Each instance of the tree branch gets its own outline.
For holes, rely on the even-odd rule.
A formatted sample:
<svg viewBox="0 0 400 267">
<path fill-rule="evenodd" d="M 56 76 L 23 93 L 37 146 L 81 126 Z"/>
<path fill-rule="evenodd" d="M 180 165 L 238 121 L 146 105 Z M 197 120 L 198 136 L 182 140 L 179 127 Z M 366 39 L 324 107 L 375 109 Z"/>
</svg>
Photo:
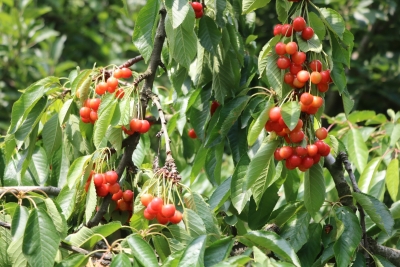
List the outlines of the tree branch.
<svg viewBox="0 0 400 267">
<path fill-rule="evenodd" d="M 0 227 L 7 228 L 7 229 L 11 229 L 11 224 L 4 222 L 0 221 Z"/>
<path fill-rule="evenodd" d="M 56 187 L 50 186 L 43 187 L 41 186 L 14 186 L 12 187 L 1 187 L 0 190 L 0 195 L 2 195 L 4 193 L 12 193 L 17 194 L 20 192 L 36 191 L 40 192 L 41 191 L 47 194 L 47 195 L 56 196 L 60 193 L 61 189 Z"/>
<path fill-rule="evenodd" d="M 160 18 L 158 26 L 155 37 L 154 46 L 150 59 L 149 65 L 145 73 L 150 73 L 144 79 L 144 84 L 141 93 L 141 101 L 142 113 L 140 114 L 145 114 L 152 90 L 153 85 L 157 69 L 161 60 L 161 53 L 164 42 L 166 37 L 165 27 L 165 23 L 166 11 L 164 7 L 160 11 Z M 120 162 L 116 170 L 118 177 L 122 177 L 122 175 L 126 167 L 133 164 L 132 161 L 132 155 L 140 139 L 140 133 L 136 133 L 124 139 L 125 150 Z M 97 225 L 101 220 L 108 209 L 108 207 L 111 202 L 111 194 L 108 194 L 103 200 L 103 201 L 95 215 L 87 224 L 89 228 Z"/>
</svg>

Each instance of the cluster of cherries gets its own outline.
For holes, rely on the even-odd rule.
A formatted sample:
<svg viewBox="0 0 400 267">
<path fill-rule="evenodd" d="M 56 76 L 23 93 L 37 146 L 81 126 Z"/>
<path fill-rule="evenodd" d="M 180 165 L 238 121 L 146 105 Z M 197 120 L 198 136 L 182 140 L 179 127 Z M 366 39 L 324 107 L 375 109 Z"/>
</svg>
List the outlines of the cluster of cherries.
<svg viewBox="0 0 400 267">
<path fill-rule="evenodd" d="M 315 131 L 315 135 L 319 140 L 304 147 L 300 145 L 289 146 L 285 146 L 277 148 L 274 153 L 274 158 L 279 161 L 282 160 L 286 160 L 285 165 L 287 169 L 293 169 L 297 168 L 303 172 L 319 162 L 321 156 L 326 156 L 330 153 L 330 149 L 329 145 L 322 141 L 327 137 L 328 133 L 327 128 L 322 127 Z M 294 144 L 302 142 L 306 138 L 307 138 L 302 130 L 303 122 L 300 118 L 295 128 L 291 130 L 287 127 L 281 115 L 281 109 L 278 107 L 274 107 L 269 112 L 269 119 L 264 128 L 269 132 L 274 132 L 285 139 L 288 144 Z"/>
<path fill-rule="evenodd" d="M 95 122 L 98 118 L 98 114 L 97 112 L 101 102 L 101 99 L 99 98 L 94 98 L 92 99 L 88 99 L 84 102 L 84 106 L 80 109 L 80 116 L 81 120 L 85 123 L 90 123 L 94 124 Z"/>
<path fill-rule="evenodd" d="M 182 219 L 182 213 L 176 209 L 174 204 L 164 204 L 163 199 L 159 197 L 155 197 L 151 194 L 145 193 L 147 194 L 142 194 L 141 198 L 141 202 L 146 208 L 144 211 L 144 216 L 147 220 L 151 220 L 156 219 L 161 224 L 165 224 L 169 223 L 178 224 Z"/>
<path fill-rule="evenodd" d="M 203 15 L 203 5 L 199 2 L 192 2 L 191 5 L 195 13 L 195 18 L 197 19 L 202 17 Z"/>
<path fill-rule="evenodd" d="M 312 27 L 307 27 L 306 22 L 303 17 L 299 16 L 300 17 L 296 17 L 293 21 L 293 25 L 291 24 L 279 24 L 275 25 L 273 30 L 274 36 L 278 35 L 282 35 L 287 37 L 291 37 L 293 33 L 293 31 L 297 32 L 301 35 L 302 39 L 307 40 L 311 39 L 314 35 L 314 31 Z"/>
<path fill-rule="evenodd" d="M 132 119 L 130 122 L 129 127 L 130 125 L 130 129 L 128 129 L 124 126 L 122 126 L 122 130 L 128 135 L 131 135 L 135 133 L 136 132 L 143 134 L 149 131 L 150 127 L 150 125 L 149 121 L 145 120 L 136 119 Z"/>
<path fill-rule="evenodd" d="M 123 98 L 124 94 L 124 90 L 122 88 L 118 88 L 118 83 L 119 85 L 118 79 L 125 78 L 130 78 L 132 75 L 132 71 L 128 68 L 123 68 L 119 69 L 116 69 L 111 77 L 108 78 L 107 81 L 102 81 L 97 84 L 95 88 L 95 90 L 96 94 L 101 95 L 105 94 L 107 92 L 111 93 L 115 93 L 115 96 L 120 99 Z"/>
</svg>

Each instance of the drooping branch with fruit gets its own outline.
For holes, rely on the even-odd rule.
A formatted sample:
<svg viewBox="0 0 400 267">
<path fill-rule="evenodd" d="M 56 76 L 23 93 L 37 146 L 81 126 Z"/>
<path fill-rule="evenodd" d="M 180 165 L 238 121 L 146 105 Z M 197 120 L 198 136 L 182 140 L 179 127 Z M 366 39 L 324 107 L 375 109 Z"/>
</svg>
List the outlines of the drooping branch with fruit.
<svg viewBox="0 0 400 267">
<path fill-rule="evenodd" d="M 399 192 L 398 152 L 399 144 L 396 132 L 389 135 L 380 129 L 398 128 L 400 115 L 393 115 L 390 121 L 384 116 L 351 112 L 353 104 L 346 87 L 345 67 L 349 67 L 354 40 L 341 16 L 333 9 L 317 7 L 311 0 L 275 1 L 279 24 L 272 29 L 273 37 L 256 53 L 254 27 L 255 10 L 266 6 L 270 1 L 225 1 L 149 0 L 138 14 L 133 34 L 133 42 L 140 55 L 121 64 L 72 71 L 67 78 L 47 77 L 29 86 L 14 105 L 10 127 L 1 145 L 1 181 L 0 238 L 5 241 L 0 247 L 0 262 L 13 266 L 53 266 L 56 261 L 61 266 L 83 266 L 90 260 L 98 263 L 105 260 L 113 266 L 322 266 L 331 263 L 341 266 L 357 265 L 399 266 L 400 254 L 396 248 Z M 338 91 L 342 98 L 345 113 L 332 118 L 323 113 L 329 87 Z M 387 193 L 394 203 L 389 211 L 384 202 L 385 184 L 381 177 L 386 174 Z M 148 69 L 138 73 L 134 64 L 144 61 Z M 385 140 L 384 150 L 371 147 L 381 140 Z"/>
</svg>

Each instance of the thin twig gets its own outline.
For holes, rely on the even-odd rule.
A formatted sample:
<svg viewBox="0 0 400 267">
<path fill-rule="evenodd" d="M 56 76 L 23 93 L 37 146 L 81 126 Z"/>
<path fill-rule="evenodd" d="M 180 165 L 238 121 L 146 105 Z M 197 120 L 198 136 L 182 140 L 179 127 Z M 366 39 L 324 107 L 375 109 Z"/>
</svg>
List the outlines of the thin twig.
<svg viewBox="0 0 400 267">
<path fill-rule="evenodd" d="M 11 224 L 4 222 L 0 221 L 0 226 L 4 228 L 11 229 Z"/>
<path fill-rule="evenodd" d="M 1 195 L 6 192 L 7 195 L 7 193 L 11 193 L 18 194 L 19 192 L 36 191 L 41 191 L 47 194 L 48 195 L 56 196 L 60 193 L 61 189 L 56 187 L 50 186 L 42 187 L 44 186 L 13 186 L 11 187 L 0 187 L 0 195 Z"/>
</svg>

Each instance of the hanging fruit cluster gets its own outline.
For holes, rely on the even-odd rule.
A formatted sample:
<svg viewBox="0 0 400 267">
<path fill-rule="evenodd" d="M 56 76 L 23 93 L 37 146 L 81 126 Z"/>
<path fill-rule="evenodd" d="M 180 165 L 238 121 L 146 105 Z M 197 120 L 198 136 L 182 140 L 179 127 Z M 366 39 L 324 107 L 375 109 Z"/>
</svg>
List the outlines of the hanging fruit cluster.
<svg viewBox="0 0 400 267">
<path fill-rule="evenodd" d="M 282 76 L 282 83 L 289 85 L 291 89 L 281 102 L 276 106 L 269 110 L 269 118 L 265 125 L 266 131 L 277 135 L 283 137 L 282 146 L 277 148 L 274 154 L 274 158 L 279 161 L 285 159 L 285 165 L 287 169 L 293 169 L 297 168 L 301 171 L 305 171 L 315 164 L 319 163 L 321 156 L 327 156 L 330 152 L 330 146 L 321 140 L 326 139 L 328 131 L 322 127 L 314 133 L 314 116 L 323 107 L 324 101 L 324 93 L 328 91 L 329 85 L 332 81 L 330 76 L 329 63 L 327 59 L 324 65 L 320 59 L 322 59 L 320 51 L 315 52 L 308 49 L 308 42 L 318 38 L 315 34 L 313 28 L 307 25 L 307 21 L 303 16 L 293 16 L 291 23 L 281 24 L 275 25 L 273 31 L 276 40 L 274 48 L 269 56 L 276 55 L 277 58 L 275 63 L 278 69 L 287 71 Z M 289 102 L 297 102 L 292 106 L 299 107 L 299 112 L 295 118 L 299 122 L 295 125 L 288 126 L 287 123 L 293 122 L 293 118 L 286 118 L 282 117 L 281 106 Z M 304 6 L 306 2 L 299 4 L 299 10 L 307 10 Z M 301 43 L 306 45 L 307 49 L 300 51 Z"/>
<path fill-rule="evenodd" d="M 158 197 L 154 197 L 152 194 L 146 193 L 147 194 L 142 194 L 140 199 L 142 204 L 147 208 L 144 211 L 144 216 L 147 220 L 151 220 L 155 219 L 161 224 L 166 224 L 169 222 L 175 224 L 179 223 L 182 219 L 182 213 L 178 210 L 176 208 L 174 204 L 166 204 L 162 198 Z"/>
<path fill-rule="evenodd" d="M 193 9 L 195 13 L 195 18 L 197 19 L 202 17 L 203 15 L 203 5 L 199 2 L 192 2 L 191 4 Z"/>
<path fill-rule="evenodd" d="M 98 114 L 97 112 L 101 102 L 101 99 L 99 98 L 95 98 L 91 99 L 87 99 L 84 103 L 84 105 L 80 110 L 80 117 L 83 123 L 90 123 L 94 124 L 95 122 L 98 118 Z"/>
</svg>

